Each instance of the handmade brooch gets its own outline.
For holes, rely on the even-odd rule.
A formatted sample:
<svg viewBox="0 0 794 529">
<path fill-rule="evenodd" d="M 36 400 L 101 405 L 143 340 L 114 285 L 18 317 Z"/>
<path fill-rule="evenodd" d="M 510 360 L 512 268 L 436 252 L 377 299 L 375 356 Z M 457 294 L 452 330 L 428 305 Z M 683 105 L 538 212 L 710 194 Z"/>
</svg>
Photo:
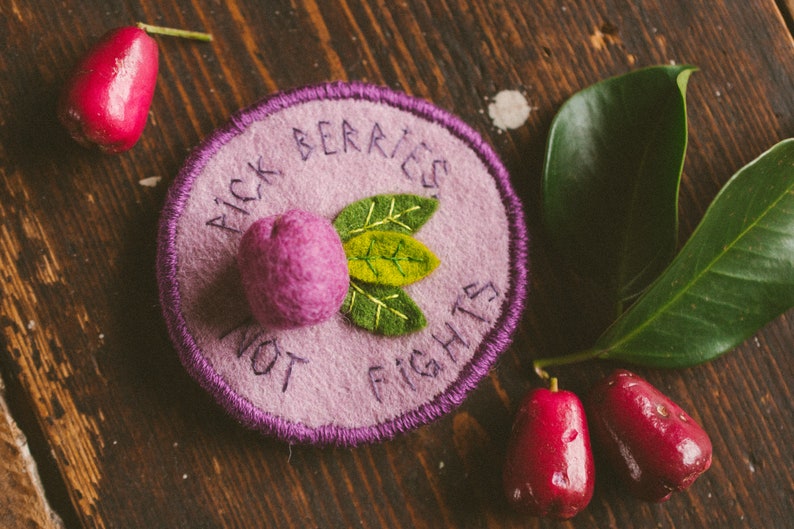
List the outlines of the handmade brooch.
<svg viewBox="0 0 794 529">
<path fill-rule="evenodd" d="M 455 408 L 485 375 L 508 344 L 521 316 L 527 285 L 527 238 L 521 204 L 498 157 L 476 132 L 458 118 L 425 101 L 387 88 L 361 83 L 331 83 L 278 93 L 234 114 L 228 124 L 212 133 L 189 157 L 169 189 L 160 224 L 157 270 L 163 314 L 176 351 L 189 373 L 232 415 L 245 425 L 288 442 L 352 445 L 383 440 L 431 421 Z"/>
</svg>

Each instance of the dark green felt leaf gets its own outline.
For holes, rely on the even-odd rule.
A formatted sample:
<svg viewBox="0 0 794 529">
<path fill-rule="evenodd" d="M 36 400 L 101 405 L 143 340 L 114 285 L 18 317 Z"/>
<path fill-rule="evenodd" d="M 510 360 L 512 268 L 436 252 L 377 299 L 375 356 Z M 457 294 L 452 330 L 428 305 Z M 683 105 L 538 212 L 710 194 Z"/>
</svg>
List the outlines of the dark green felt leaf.
<svg viewBox="0 0 794 529">
<path fill-rule="evenodd" d="M 667 269 L 643 296 L 595 344 L 600 357 L 617 359 L 639 364 L 662 367 L 683 367 L 705 362 L 732 349 L 780 314 L 794 306 L 794 138 L 778 144 L 735 174 L 714 200 L 690 239 Z"/>
<path fill-rule="evenodd" d="M 600 82 L 575 94 L 561 107 L 552 124 L 547 144 L 542 178 L 544 223 L 555 246 L 582 274 L 596 281 L 612 293 L 615 306 L 634 297 L 648 286 L 672 259 L 677 245 L 678 217 L 677 208 L 679 184 L 687 142 L 685 88 L 694 66 L 676 66 L 651 67 Z"/>
<path fill-rule="evenodd" d="M 344 249 L 348 259 L 348 267 L 351 278 L 373 284 L 388 286 L 404 286 L 420 280 L 430 274 L 439 265 L 439 260 L 423 243 L 404 233 L 381 231 L 366 231 L 347 240 L 344 244 Z"/>
<path fill-rule="evenodd" d="M 437 211 L 438 203 L 435 199 L 408 194 L 392 194 L 390 195 L 378 195 L 354 202 L 345 207 L 334 220 L 333 224 L 343 241 L 370 230 L 389 231 L 394 231 L 407 234 L 413 234 Z"/>
<path fill-rule="evenodd" d="M 372 332 L 389 336 L 397 336 L 407 334 L 424 328 L 427 323 L 421 310 L 410 297 L 400 287 L 387 287 L 360 283 L 351 280 L 349 290 L 341 310 L 356 325 Z"/>
</svg>

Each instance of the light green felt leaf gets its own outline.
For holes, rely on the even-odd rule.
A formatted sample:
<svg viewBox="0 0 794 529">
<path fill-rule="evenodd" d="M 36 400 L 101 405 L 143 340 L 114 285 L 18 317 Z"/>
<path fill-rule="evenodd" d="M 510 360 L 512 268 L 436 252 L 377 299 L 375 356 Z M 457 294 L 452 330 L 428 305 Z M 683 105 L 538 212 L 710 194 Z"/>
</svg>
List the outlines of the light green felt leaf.
<svg viewBox="0 0 794 529">
<path fill-rule="evenodd" d="M 389 287 L 359 283 L 351 280 L 347 296 L 341 308 L 342 313 L 346 314 L 354 324 L 371 332 L 388 336 L 397 336 L 407 334 L 424 328 L 427 323 L 422 311 L 406 293 L 400 287 Z"/>
<path fill-rule="evenodd" d="M 386 194 L 378 195 L 354 202 L 345 207 L 334 220 L 333 224 L 343 242 L 355 236 L 371 230 L 386 231 L 392 231 L 408 234 L 414 234 L 434 213 L 438 207 L 438 201 L 434 199 L 410 194 Z"/>
<path fill-rule="evenodd" d="M 410 236 L 402 233 L 383 231 L 367 231 L 353 237 L 344 243 L 344 249 L 348 259 L 348 267 L 351 278 L 368 283 L 387 286 L 404 286 L 420 280 L 430 274 L 439 265 L 439 260 L 424 244 Z"/>
<path fill-rule="evenodd" d="M 670 265 L 650 288 L 598 341 L 592 353 L 599 358 L 608 358 L 657 367 L 686 367 L 710 360 L 734 348 L 767 323 L 794 305 L 794 138 L 778 144 L 736 173 L 715 198 L 688 242 Z"/>
</svg>

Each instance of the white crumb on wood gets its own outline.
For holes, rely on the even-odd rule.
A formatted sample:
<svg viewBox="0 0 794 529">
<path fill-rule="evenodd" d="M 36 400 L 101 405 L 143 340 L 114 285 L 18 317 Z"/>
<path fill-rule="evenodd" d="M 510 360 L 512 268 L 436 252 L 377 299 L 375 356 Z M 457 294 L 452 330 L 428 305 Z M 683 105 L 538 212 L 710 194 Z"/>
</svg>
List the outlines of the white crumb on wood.
<svg viewBox="0 0 794 529">
<path fill-rule="evenodd" d="M 488 113 L 493 122 L 494 126 L 502 130 L 511 129 L 516 129 L 524 125 L 527 120 L 532 109 L 521 92 L 514 90 L 504 90 L 497 93 L 488 107 Z"/>
<path fill-rule="evenodd" d="M 146 187 L 156 187 L 163 178 L 159 176 L 153 176 L 147 178 L 141 179 L 139 182 L 140 185 Z"/>
</svg>

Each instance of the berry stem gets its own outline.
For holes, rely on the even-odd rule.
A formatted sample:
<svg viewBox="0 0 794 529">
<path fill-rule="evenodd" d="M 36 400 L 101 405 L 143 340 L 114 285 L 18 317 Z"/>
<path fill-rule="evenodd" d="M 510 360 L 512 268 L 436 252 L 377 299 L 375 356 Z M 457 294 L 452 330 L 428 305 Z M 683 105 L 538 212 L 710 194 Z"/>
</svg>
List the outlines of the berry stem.
<svg viewBox="0 0 794 529">
<path fill-rule="evenodd" d="M 553 366 L 561 366 L 585 361 L 605 357 L 608 351 L 603 349 L 587 349 L 572 354 L 556 357 L 551 357 L 539 359 L 533 362 L 533 367 L 536 374 L 542 379 L 547 380 L 551 378 L 545 368 Z"/>
<path fill-rule="evenodd" d="M 559 389 L 558 385 L 558 381 L 557 377 L 551 377 L 549 381 L 549 389 L 552 393 L 556 393 Z"/>
<path fill-rule="evenodd" d="M 203 32 L 191 31 L 174 28 L 150 25 L 139 21 L 136 26 L 150 34 L 154 34 L 177 37 L 206 42 L 209 42 L 213 40 L 212 34 Z"/>
</svg>

